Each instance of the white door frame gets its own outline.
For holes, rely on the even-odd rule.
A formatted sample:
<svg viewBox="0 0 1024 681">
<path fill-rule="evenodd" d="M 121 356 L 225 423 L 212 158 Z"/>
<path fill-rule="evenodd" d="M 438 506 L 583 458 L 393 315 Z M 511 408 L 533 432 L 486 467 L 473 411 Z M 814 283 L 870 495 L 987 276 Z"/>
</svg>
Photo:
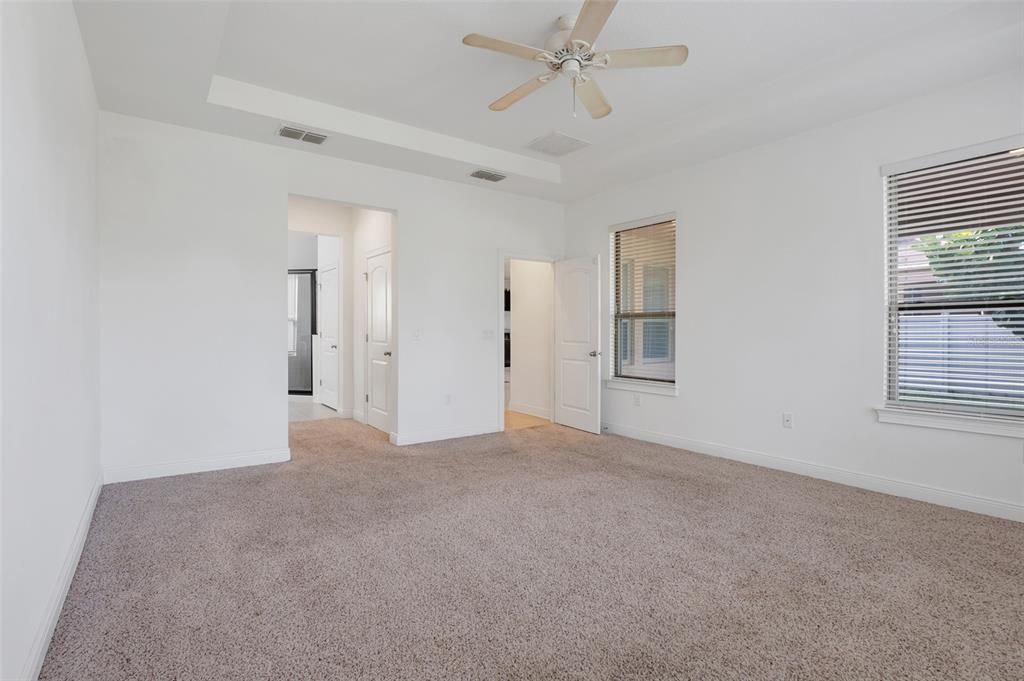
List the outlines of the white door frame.
<svg viewBox="0 0 1024 681">
<path fill-rule="evenodd" d="M 498 407 L 496 417 L 496 432 L 503 432 L 505 428 L 504 369 L 504 339 L 505 319 L 504 315 L 505 265 L 506 260 L 511 259 L 537 262 L 554 263 L 562 256 L 539 250 L 530 251 L 507 249 L 499 249 L 498 254 L 497 277 L 497 296 L 499 309 L 496 328 L 496 354 Z M 553 380 L 550 386 L 552 405 L 554 404 L 554 385 Z M 552 357 L 552 373 L 554 366 Z"/>
</svg>

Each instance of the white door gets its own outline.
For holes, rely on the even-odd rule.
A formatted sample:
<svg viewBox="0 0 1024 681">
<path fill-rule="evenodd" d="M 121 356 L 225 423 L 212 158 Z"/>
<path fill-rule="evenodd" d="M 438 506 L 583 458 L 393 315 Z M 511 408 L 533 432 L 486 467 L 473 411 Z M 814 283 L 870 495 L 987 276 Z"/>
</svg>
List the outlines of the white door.
<svg viewBox="0 0 1024 681">
<path fill-rule="evenodd" d="M 367 357 L 366 380 L 367 424 L 384 432 L 390 432 L 390 408 L 393 400 L 390 394 L 393 350 L 391 296 L 391 254 L 387 252 L 367 258 Z"/>
<path fill-rule="evenodd" d="M 338 268 L 326 270 L 318 270 L 318 291 L 317 301 L 318 313 L 317 326 L 320 352 L 319 365 L 320 382 L 319 397 L 321 403 L 335 410 L 339 409 L 339 361 L 338 342 L 339 338 L 338 301 Z"/>
<path fill-rule="evenodd" d="M 601 433 L 600 397 L 601 391 L 599 257 L 593 256 L 556 262 L 554 275 L 555 293 L 555 399 L 554 422 L 593 433 Z"/>
</svg>

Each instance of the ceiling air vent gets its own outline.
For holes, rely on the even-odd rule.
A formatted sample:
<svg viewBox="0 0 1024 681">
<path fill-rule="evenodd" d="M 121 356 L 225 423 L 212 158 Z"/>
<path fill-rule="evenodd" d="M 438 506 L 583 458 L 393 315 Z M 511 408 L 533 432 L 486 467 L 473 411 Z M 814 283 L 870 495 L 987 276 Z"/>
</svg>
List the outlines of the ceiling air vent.
<svg viewBox="0 0 1024 681">
<path fill-rule="evenodd" d="M 485 180 L 491 182 L 498 182 L 507 179 L 505 175 L 496 172 L 480 169 L 470 174 L 470 177 Z"/>
<path fill-rule="evenodd" d="M 279 136 L 295 140 L 299 140 L 313 144 L 321 144 L 328 139 L 326 135 L 289 126 L 283 124 L 278 131 Z"/>
<path fill-rule="evenodd" d="M 526 147 L 533 150 L 552 156 L 560 157 L 584 148 L 590 146 L 589 142 L 579 139 L 557 132 L 552 132 L 530 142 Z"/>
</svg>

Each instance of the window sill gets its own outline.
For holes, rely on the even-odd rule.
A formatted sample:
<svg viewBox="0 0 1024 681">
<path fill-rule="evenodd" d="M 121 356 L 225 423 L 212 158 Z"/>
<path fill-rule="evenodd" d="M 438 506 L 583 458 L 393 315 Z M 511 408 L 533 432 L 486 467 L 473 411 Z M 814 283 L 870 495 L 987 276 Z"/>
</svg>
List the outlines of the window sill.
<svg viewBox="0 0 1024 681">
<path fill-rule="evenodd" d="M 644 393 L 669 396 L 678 396 L 678 386 L 675 384 L 664 384 L 655 382 L 639 380 L 619 379 L 606 379 L 604 382 L 605 387 L 609 389 Z"/>
<path fill-rule="evenodd" d="M 1006 418 L 953 414 L 908 408 L 887 406 L 875 408 L 879 422 L 985 434 L 1024 439 L 1024 421 Z"/>
</svg>

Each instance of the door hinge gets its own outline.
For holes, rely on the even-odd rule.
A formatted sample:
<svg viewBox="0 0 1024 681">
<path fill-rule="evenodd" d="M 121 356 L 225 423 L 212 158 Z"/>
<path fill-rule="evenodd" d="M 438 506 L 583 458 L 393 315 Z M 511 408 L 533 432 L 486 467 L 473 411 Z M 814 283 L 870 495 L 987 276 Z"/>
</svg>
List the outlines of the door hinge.
<svg viewBox="0 0 1024 681">
<path fill-rule="evenodd" d="M 365 342 L 368 342 L 369 338 L 368 334 L 369 333 L 365 334 Z"/>
<path fill-rule="evenodd" d="M 363 272 L 362 274 L 364 278 L 364 281 L 368 281 L 368 274 L 367 272 Z"/>
<path fill-rule="evenodd" d="M 369 400 L 369 397 L 367 393 L 364 398 L 364 400 L 367 404 Z"/>
</svg>

